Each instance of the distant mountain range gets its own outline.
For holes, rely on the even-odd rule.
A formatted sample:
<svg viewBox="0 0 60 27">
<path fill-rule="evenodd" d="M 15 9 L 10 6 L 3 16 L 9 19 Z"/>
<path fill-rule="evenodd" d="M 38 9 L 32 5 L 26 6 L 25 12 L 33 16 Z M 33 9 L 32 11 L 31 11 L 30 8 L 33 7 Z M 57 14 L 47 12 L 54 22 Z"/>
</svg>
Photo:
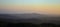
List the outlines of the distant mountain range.
<svg viewBox="0 0 60 27">
<path fill-rule="evenodd" d="M 57 20 L 60 24 L 60 17 L 58 15 L 57 17 L 55 16 L 46 15 L 33 13 L 31 14 L 0 14 L 0 21 L 9 22 L 14 23 L 27 22 L 37 23 L 48 22 L 57 23 Z"/>
</svg>

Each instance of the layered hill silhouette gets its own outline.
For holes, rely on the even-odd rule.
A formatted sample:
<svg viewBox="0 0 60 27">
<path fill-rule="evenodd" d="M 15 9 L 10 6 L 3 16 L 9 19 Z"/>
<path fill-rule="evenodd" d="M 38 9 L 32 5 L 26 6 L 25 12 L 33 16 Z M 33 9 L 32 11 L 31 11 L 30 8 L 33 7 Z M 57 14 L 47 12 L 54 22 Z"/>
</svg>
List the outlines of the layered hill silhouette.
<svg viewBox="0 0 60 27">
<path fill-rule="evenodd" d="M 38 24 L 43 23 L 51 23 L 60 24 L 60 17 L 58 15 L 57 17 L 53 16 L 46 15 L 33 13 L 34 14 L 0 14 L 0 21 L 13 23 L 22 23 L 23 22 L 28 23 L 26 22 Z"/>
</svg>

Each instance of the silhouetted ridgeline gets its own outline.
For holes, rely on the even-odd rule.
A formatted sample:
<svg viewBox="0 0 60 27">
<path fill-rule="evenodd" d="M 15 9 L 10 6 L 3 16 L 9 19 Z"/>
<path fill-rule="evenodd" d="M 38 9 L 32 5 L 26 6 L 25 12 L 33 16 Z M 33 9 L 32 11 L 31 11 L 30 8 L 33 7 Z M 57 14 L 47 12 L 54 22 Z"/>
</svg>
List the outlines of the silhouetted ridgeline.
<svg viewBox="0 0 60 27">
<path fill-rule="evenodd" d="M 60 22 L 60 17 L 58 16 L 52 16 L 40 14 L 0 14 L 0 26 L 2 27 L 2 24 L 7 27 L 35 27 L 46 26 L 46 27 L 51 25 L 51 26 L 55 27 L 59 26 Z"/>
</svg>

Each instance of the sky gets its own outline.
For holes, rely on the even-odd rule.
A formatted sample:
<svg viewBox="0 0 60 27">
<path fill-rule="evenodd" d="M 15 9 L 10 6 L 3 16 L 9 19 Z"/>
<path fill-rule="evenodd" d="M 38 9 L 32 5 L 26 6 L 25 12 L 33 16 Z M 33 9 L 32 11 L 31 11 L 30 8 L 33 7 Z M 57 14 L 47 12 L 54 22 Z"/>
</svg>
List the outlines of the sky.
<svg viewBox="0 0 60 27">
<path fill-rule="evenodd" d="M 53 14 L 60 15 L 60 0 L 0 0 L 0 13 L 34 13 L 47 14 Z"/>
</svg>

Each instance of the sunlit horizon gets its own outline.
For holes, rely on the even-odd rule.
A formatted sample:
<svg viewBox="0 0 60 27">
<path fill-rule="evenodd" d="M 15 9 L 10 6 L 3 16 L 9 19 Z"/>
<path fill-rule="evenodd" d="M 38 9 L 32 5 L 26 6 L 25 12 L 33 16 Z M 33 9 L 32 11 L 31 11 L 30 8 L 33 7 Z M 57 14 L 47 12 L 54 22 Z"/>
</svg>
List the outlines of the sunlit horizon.
<svg viewBox="0 0 60 27">
<path fill-rule="evenodd" d="M 8 14 L 13 13 L 35 13 L 48 14 L 53 14 L 60 15 L 60 1 L 59 3 L 60 0 L 0 0 L 0 13 L 10 13 Z"/>
</svg>

